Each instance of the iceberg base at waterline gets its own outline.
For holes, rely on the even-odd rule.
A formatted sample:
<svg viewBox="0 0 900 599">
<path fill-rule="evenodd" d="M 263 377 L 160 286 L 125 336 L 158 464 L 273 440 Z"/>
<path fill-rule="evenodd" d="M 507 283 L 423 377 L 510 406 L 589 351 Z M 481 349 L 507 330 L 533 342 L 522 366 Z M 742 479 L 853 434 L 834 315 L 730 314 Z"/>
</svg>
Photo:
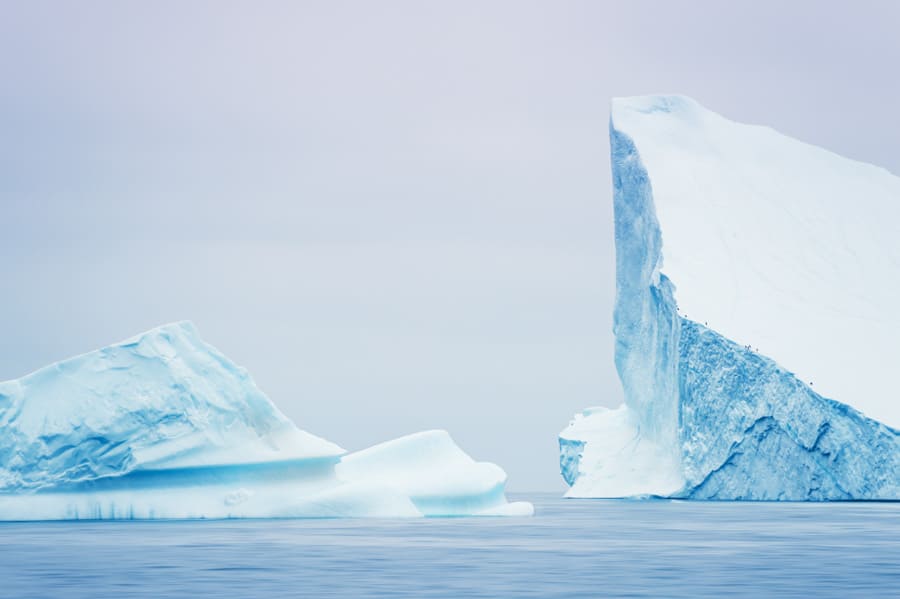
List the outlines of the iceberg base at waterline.
<svg viewBox="0 0 900 599">
<path fill-rule="evenodd" d="M 523 516 L 533 514 L 532 504 L 505 500 L 505 471 L 493 464 L 476 462 L 455 444 L 448 433 L 438 430 L 420 432 L 352 453 L 297 428 L 255 385 L 247 373 L 200 339 L 192 324 L 184 322 L 156 328 L 127 341 L 46 367 L 24 378 L 0 384 L 0 520 L 399 517 L 486 516 Z"/>
<path fill-rule="evenodd" d="M 570 488 L 566 493 L 567 498 L 598 498 L 668 496 L 680 490 L 684 484 L 677 457 L 671 450 L 641 436 L 639 424 L 625 404 L 616 409 L 601 407 L 589 408 L 576 415 L 570 424 L 559 436 L 561 471 Z"/>
<path fill-rule="evenodd" d="M 504 492 L 505 473 L 494 464 L 475 462 L 456 445 L 445 431 L 435 430 L 413 434 L 337 458 L 313 458 L 249 464 L 134 471 L 125 475 L 30 492 L 0 494 L 0 520 L 289 518 L 503 516 L 530 516 L 534 508 L 527 502 L 507 502 Z"/>
</svg>

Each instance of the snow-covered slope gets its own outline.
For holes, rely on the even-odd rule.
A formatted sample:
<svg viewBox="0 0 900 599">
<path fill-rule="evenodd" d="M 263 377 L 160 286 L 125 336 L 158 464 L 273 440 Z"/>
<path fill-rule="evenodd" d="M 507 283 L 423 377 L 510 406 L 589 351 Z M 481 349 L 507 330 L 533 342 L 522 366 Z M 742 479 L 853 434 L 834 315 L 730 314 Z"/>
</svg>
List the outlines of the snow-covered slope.
<svg viewBox="0 0 900 599">
<path fill-rule="evenodd" d="M 375 448 L 348 455 L 337 445 L 296 428 L 255 385 L 247 373 L 203 341 L 189 322 L 160 327 L 121 343 L 49 366 L 21 379 L 0 384 L 0 519 L 289 517 L 294 516 L 400 516 L 488 514 L 518 514 L 531 512 L 530 504 L 507 504 L 503 491 L 506 476 L 498 466 L 473 462 L 443 431 L 422 433 L 391 442 L 397 449 L 377 462 L 366 457 L 380 452 Z M 455 466 L 439 481 L 433 473 L 450 462 Z M 368 459 L 364 472 L 352 465 Z"/>
<path fill-rule="evenodd" d="M 785 136 L 769 128 L 734 123 L 684 97 L 645 97 L 613 100 L 612 121 L 613 131 L 630 139 L 649 178 L 663 243 L 661 270 L 675 285 L 679 313 L 767 356 L 790 369 L 823 396 L 836 398 L 891 426 L 900 427 L 900 394 L 891 392 L 900 328 L 900 199 L 900 179 L 881 168 L 853 161 Z"/>
<path fill-rule="evenodd" d="M 624 415 L 590 414 L 590 426 L 577 420 L 561 434 L 562 464 L 575 496 L 655 494 L 728 499 L 830 499 L 900 498 L 900 443 L 897 431 L 875 421 L 900 424 L 900 402 L 892 385 L 893 342 L 900 334 L 900 276 L 900 180 L 882 169 L 848 160 L 765 128 L 733 123 L 684 97 L 656 96 L 613 100 L 611 131 L 617 246 L 616 362 L 625 393 Z M 589 432 L 616 426 L 613 417 L 629 423 L 629 442 L 610 445 L 609 436 Z M 647 447 L 673 457 L 647 463 Z"/>
</svg>

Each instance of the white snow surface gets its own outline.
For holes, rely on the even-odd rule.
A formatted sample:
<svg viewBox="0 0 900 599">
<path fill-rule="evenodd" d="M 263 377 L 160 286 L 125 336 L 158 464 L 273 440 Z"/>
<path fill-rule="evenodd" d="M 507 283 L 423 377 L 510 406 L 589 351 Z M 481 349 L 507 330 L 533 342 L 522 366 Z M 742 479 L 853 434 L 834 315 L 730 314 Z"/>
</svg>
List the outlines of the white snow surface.
<svg viewBox="0 0 900 599">
<path fill-rule="evenodd" d="M 612 126 L 631 137 L 652 180 L 653 197 L 662 235 L 663 273 L 675 283 L 679 313 L 755 350 L 789 369 L 821 395 L 841 401 L 888 425 L 900 427 L 900 402 L 893 380 L 900 324 L 900 179 L 882 168 L 851 160 L 786 136 L 767 127 L 734 123 L 680 95 L 618 98 L 612 101 Z"/>
</svg>

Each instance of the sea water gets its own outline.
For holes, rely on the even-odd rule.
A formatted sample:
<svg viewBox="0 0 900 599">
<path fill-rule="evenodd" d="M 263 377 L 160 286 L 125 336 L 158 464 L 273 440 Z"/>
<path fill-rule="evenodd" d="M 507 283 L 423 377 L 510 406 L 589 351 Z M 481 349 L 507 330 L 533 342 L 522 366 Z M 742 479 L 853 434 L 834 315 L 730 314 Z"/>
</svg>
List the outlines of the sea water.
<svg viewBox="0 0 900 599">
<path fill-rule="evenodd" d="M 0 597 L 69 598 L 106 597 L 454 597 L 626 597 L 769 596 L 890 596 L 900 589 L 900 503 L 737 503 L 561 499 L 552 495 L 520 495 L 511 498 L 534 501 L 537 514 L 531 518 L 474 518 L 403 520 L 264 520 L 0 523 Z"/>
</svg>

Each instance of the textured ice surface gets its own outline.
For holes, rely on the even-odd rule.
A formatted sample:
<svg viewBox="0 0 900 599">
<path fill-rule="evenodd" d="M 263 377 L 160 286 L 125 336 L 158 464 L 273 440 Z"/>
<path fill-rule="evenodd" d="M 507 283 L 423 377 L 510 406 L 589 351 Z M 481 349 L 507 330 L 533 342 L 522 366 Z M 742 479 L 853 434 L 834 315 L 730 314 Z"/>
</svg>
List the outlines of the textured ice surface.
<svg viewBox="0 0 900 599">
<path fill-rule="evenodd" d="M 103 518 L 151 518 L 441 516 L 530 513 L 530 504 L 507 504 L 503 491 L 506 478 L 499 466 L 474 462 L 442 431 L 423 432 L 347 456 L 339 446 L 296 428 L 255 385 L 247 373 L 200 339 L 190 322 L 159 327 L 127 341 L 49 366 L 21 379 L 0 384 L 0 520 Z"/>
<path fill-rule="evenodd" d="M 0 491 L 16 491 L 52 487 L 141 471 L 313 458 L 336 458 L 344 452 L 340 447 L 296 428 L 255 385 L 247 373 L 200 339 L 191 323 L 180 323 L 154 329 L 127 341 L 51 365 L 23 378 L 0 384 Z"/>
<path fill-rule="evenodd" d="M 845 159 L 762 127 L 735 124 L 683 97 L 653 96 L 612 101 L 611 135 L 617 258 L 617 297 L 614 320 L 616 363 L 625 394 L 625 405 L 617 411 L 578 418 L 560 435 L 561 465 L 573 496 L 622 496 L 648 494 L 717 499 L 900 499 L 900 434 L 873 417 L 896 426 L 900 418 L 900 404 L 892 379 L 900 321 L 896 308 L 900 292 L 900 180 L 882 169 Z M 667 459 L 647 459 L 645 445 Z M 684 484 L 661 493 L 675 482 L 674 471 Z"/>
<path fill-rule="evenodd" d="M 566 496 L 573 497 L 643 496 L 648 495 L 665 496 L 680 490 L 684 484 L 677 456 L 664 446 L 641 434 L 638 423 L 631 412 L 624 405 L 614 410 L 602 407 L 590 408 L 576 415 L 571 425 L 560 435 L 561 465 L 564 477 L 571 487 Z"/>
</svg>

